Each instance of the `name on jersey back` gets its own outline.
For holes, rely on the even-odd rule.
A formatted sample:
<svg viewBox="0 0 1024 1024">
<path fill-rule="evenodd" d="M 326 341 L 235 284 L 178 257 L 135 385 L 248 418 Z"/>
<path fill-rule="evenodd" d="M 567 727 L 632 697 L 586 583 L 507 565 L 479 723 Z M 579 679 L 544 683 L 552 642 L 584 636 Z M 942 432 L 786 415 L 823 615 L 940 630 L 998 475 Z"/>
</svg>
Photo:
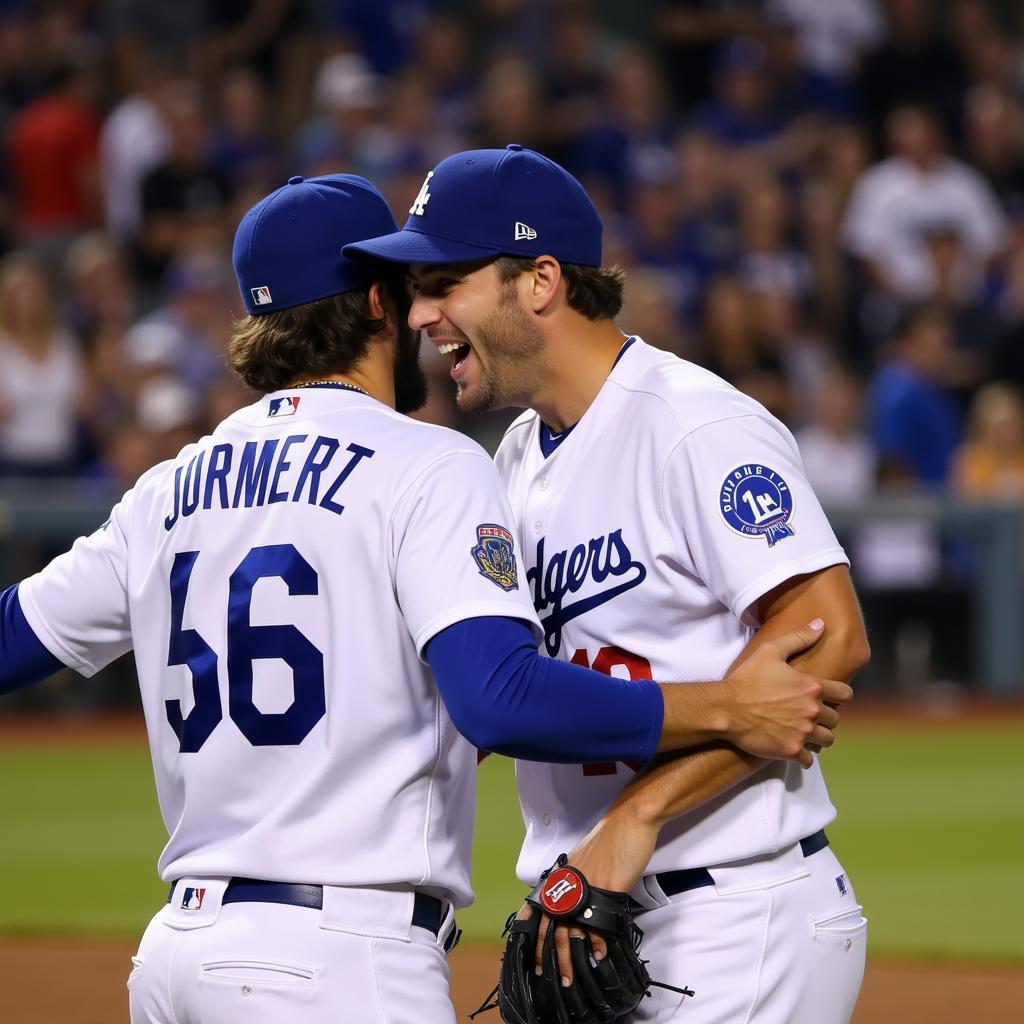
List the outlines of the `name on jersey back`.
<svg viewBox="0 0 1024 1024">
<path fill-rule="evenodd" d="M 249 508 L 283 502 L 306 502 L 340 516 L 345 509 L 338 499 L 339 491 L 359 464 L 373 457 L 375 451 L 354 442 L 341 449 L 342 442 L 332 436 L 297 434 L 238 444 L 221 443 L 195 453 L 189 461 L 177 467 L 174 474 L 173 507 L 163 522 L 168 532 L 181 518 L 190 516 L 200 508 Z"/>
</svg>

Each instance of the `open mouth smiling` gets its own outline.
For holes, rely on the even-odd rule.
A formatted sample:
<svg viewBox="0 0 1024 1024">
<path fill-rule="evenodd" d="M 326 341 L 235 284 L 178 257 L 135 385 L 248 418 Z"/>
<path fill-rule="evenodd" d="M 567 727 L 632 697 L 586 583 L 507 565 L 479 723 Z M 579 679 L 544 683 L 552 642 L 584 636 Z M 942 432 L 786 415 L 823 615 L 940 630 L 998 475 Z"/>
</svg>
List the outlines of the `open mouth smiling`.
<svg viewBox="0 0 1024 1024">
<path fill-rule="evenodd" d="M 465 364 L 472 351 L 472 347 L 468 342 L 454 341 L 451 341 L 436 345 L 440 355 L 453 355 L 453 364 L 451 369 L 451 373 L 453 377 L 457 376 Z"/>
</svg>

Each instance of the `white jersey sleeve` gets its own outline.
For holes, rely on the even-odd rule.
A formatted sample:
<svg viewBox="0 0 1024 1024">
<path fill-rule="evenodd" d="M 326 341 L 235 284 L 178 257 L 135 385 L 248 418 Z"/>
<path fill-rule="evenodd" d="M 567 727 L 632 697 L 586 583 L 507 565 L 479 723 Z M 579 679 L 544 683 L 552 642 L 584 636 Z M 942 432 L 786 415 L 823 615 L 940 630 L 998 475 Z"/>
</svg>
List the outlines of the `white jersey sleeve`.
<svg viewBox="0 0 1024 1024">
<path fill-rule="evenodd" d="M 132 494 L 130 490 L 114 508 L 108 521 L 90 535 L 78 539 L 70 550 L 56 558 L 40 572 L 24 580 L 19 587 L 19 598 L 27 621 L 42 644 L 61 662 L 88 678 L 132 648 L 128 592 L 128 548 L 127 527 Z"/>
<path fill-rule="evenodd" d="M 789 431 L 780 422 L 755 412 L 707 423 L 683 437 L 670 455 L 660 488 L 660 503 L 681 563 L 699 578 L 748 627 L 759 625 L 753 606 L 759 598 L 792 577 L 849 562 L 805 476 L 797 445 Z"/>
<path fill-rule="evenodd" d="M 539 640 L 541 632 L 535 611 L 527 593 L 521 555 L 514 542 L 511 511 L 496 469 L 487 454 L 466 449 L 445 453 L 427 465 L 410 484 L 398 502 L 389 527 L 397 597 L 407 626 L 420 655 L 430 639 L 442 630 L 463 619 L 493 615 L 519 618 L 529 623 Z"/>
</svg>

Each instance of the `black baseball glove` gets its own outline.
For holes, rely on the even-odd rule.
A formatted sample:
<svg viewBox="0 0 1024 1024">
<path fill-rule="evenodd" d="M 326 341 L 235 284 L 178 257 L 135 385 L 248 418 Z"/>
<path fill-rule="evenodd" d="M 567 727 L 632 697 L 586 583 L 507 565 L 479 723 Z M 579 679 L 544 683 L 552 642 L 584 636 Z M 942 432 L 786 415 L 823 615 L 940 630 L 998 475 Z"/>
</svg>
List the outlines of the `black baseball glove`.
<svg viewBox="0 0 1024 1024">
<path fill-rule="evenodd" d="M 582 872 L 568 864 L 564 853 L 526 898 L 535 910 L 528 919 L 509 918 L 503 933 L 506 939 L 498 986 L 475 1014 L 497 1006 L 504 1024 L 611 1024 L 633 1011 L 652 985 L 673 988 L 652 981 L 638 953 L 643 934 L 633 921 L 629 894 L 589 886 Z M 607 944 L 607 955 L 597 962 L 589 935 L 569 937 L 573 974 L 573 984 L 563 988 L 554 937 L 556 923 L 599 932 Z M 543 913 L 552 919 L 543 944 L 543 975 L 535 974 L 535 953 Z M 691 990 L 673 989 L 692 996 Z"/>
</svg>

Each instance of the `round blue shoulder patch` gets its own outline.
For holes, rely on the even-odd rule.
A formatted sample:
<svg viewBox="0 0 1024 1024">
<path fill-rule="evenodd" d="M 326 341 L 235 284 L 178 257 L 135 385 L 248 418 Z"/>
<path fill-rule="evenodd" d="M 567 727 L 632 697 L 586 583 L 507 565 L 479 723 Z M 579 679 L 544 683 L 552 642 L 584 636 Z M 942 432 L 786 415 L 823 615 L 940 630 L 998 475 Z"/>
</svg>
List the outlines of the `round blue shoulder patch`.
<svg viewBox="0 0 1024 1024">
<path fill-rule="evenodd" d="M 780 474 L 761 464 L 751 463 L 737 467 L 726 476 L 720 489 L 720 509 L 727 525 L 741 535 L 754 538 L 764 536 L 770 548 L 780 540 L 794 534 L 788 523 L 793 511 L 793 498 L 791 490 Z"/>
</svg>

